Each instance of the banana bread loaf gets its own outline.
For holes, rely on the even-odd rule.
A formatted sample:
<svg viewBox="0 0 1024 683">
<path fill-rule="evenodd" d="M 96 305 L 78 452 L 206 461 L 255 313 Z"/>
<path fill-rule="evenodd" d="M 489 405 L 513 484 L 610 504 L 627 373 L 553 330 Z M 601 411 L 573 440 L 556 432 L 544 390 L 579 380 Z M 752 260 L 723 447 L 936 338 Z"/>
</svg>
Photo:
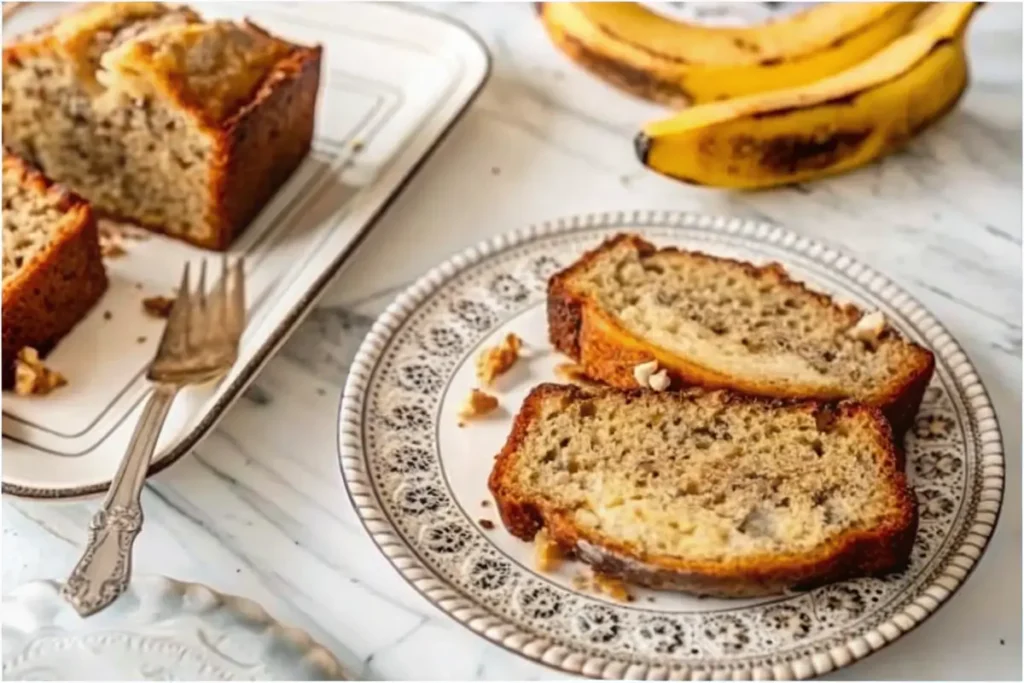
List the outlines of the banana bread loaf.
<svg viewBox="0 0 1024 683">
<path fill-rule="evenodd" d="M 577 387 L 547 384 L 535 388 L 525 400 L 507 442 L 495 462 L 489 482 L 504 524 L 514 536 L 531 541 L 542 527 L 563 550 L 594 566 L 598 571 L 643 585 L 718 596 L 755 596 L 857 576 L 882 573 L 902 568 L 907 563 L 917 528 L 916 504 L 894 449 L 890 427 L 878 410 L 858 403 L 790 402 L 747 397 L 723 391 L 656 392 L 644 389 L 587 391 Z"/>
<path fill-rule="evenodd" d="M 81 319 L 101 296 L 107 287 L 107 278 L 101 257 L 96 223 L 88 204 L 72 193 L 53 183 L 19 159 L 5 151 L 3 155 L 3 213 L 2 374 L 4 387 L 10 387 L 14 380 L 14 365 L 18 352 L 26 346 L 44 354 Z"/>
<path fill-rule="evenodd" d="M 794 281 L 779 264 L 756 267 L 748 263 L 672 248 L 658 249 L 636 235 L 618 235 L 550 279 L 548 290 L 549 334 L 555 347 L 579 361 L 586 375 L 620 388 L 637 387 L 637 367 L 653 363 L 673 388 L 688 385 L 730 389 L 772 398 L 856 399 L 881 408 L 899 438 L 912 421 L 934 369 L 933 353 L 902 338 L 878 312 L 866 315 L 851 305 L 842 306 Z"/>
<path fill-rule="evenodd" d="M 296 46 L 272 36 L 249 22 L 204 21 L 189 8 L 147 2 L 89 4 L 43 29 L 6 45 L 3 54 L 3 135 L 6 146 L 88 200 L 96 210 L 208 248 L 225 249 L 297 167 L 310 148 L 320 69 L 321 48 Z"/>
</svg>

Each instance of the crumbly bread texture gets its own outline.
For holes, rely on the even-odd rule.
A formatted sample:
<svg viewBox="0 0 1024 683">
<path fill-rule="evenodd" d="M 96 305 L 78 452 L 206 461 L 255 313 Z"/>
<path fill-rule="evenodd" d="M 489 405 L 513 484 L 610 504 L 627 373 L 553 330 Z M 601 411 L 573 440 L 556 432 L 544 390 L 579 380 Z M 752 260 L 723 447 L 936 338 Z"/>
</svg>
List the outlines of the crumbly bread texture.
<svg viewBox="0 0 1024 683">
<path fill-rule="evenodd" d="M 552 540 L 599 571 L 640 585 L 731 597 L 764 595 L 856 576 L 886 573 L 906 566 L 917 527 L 916 505 L 895 450 L 889 425 L 877 409 L 858 403 L 794 402 L 747 397 L 725 391 L 654 392 L 642 389 L 585 391 L 573 386 L 546 384 L 533 389 L 525 401 L 506 444 L 496 460 L 488 482 L 505 525 L 514 536 L 530 541 L 543 527 Z"/>
<path fill-rule="evenodd" d="M 15 379 L 14 364 L 20 350 L 28 346 L 44 354 L 82 318 L 105 291 L 108 282 L 100 251 L 96 222 L 88 204 L 72 193 L 53 183 L 19 159 L 5 151 L 3 157 L 3 224 L 2 343 L 3 387 L 11 387 Z"/>
<path fill-rule="evenodd" d="M 856 399 L 879 407 L 890 421 L 897 437 L 901 437 L 916 413 L 934 369 L 933 353 L 904 339 L 890 327 L 857 326 L 863 314 L 852 305 L 841 305 L 791 279 L 778 263 L 759 267 L 743 262 L 672 248 L 659 249 L 637 236 L 624 233 L 608 241 L 550 279 L 548 291 L 549 335 L 554 346 L 578 361 L 587 375 L 620 388 L 636 387 L 635 367 L 653 361 L 668 372 L 672 388 L 690 385 L 737 390 L 749 394 L 775 398 Z"/>
<path fill-rule="evenodd" d="M 91 3 L 48 27 L 6 45 L 3 54 L 3 135 L 5 144 L 53 178 L 87 198 L 96 210 L 209 248 L 225 250 L 299 164 L 311 145 L 321 54 L 320 47 L 300 47 L 271 36 L 249 22 L 205 21 L 189 8 L 153 3 Z"/>
</svg>

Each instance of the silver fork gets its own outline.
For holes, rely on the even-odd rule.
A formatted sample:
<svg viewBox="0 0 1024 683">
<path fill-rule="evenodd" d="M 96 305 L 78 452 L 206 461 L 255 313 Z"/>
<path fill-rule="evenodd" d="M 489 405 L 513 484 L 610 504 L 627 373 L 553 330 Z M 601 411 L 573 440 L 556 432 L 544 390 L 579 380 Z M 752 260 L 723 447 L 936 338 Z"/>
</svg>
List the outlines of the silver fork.
<svg viewBox="0 0 1024 683">
<path fill-rule="evenodd" d="M 222 261 L 222 277 L 210 293 L 206 294 L 206 261 L 202 262 L 196 291 L 191 290 L 188 263 L 183 273 L 178 296 L 171 310 L 155 356 L 146 375 L 154 385 L 127 450 L 100 509 L 91 520 L 88 545 L 62 588 L 61 594 L 83 618 L 104 608 L 123 592 L 130 580 L 132 547 L 143 523 L 140 497 L 146 474 L 162 426 L 177 393 L 184 386 L 212 381 L 226 374 L 237 358 L 239 341 L 245 322 L 244 266 L 240 258 L 230 269 L 226 257 Z"/>
</svg>

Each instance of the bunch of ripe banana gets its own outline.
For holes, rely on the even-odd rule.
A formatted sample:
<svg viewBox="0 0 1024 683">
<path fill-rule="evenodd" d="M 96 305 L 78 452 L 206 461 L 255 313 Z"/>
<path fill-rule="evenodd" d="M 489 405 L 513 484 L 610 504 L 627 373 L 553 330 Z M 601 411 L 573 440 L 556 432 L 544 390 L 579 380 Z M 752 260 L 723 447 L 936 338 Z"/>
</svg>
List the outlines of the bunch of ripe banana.
<svg viewBox="0 0 1024 683">
<path fill-rule="evenodd" d="M 888 3 L 820 3 L 782 20 L 744 28 L 699 26 L 668 19 L 636 3 L 542 3 L 537 10 L 553 42 L 576 62 L 611 83 L 639 96 L 674 107 L 688 106 L 668 118 L 644 125 L 634 143 L 641 162 L 655 171 L 689 183 L 730 188 L 761 188 L 799 182 L 856 168 L 892 151 L 951 109 L 967 86 L 968 73 L 964 44 L 965 27 L 980 3 Z"/>
</svg>

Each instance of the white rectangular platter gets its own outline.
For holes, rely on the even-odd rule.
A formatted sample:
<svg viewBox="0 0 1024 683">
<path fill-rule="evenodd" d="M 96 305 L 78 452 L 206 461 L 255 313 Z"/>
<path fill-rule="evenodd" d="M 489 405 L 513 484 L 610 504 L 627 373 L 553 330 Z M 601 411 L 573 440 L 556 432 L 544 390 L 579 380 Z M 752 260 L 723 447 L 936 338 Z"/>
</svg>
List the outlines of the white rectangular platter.
<svg viewBox="0 0 1024 683">
<path fill-rule="evenodd" d="M 489 54 L 472 33 L 447 19 L 396 5 L 349 3 L 198 3 L 193 6 L 206 17 L 249 18 L 269 31 L 300 43 L 325 46 L 313 150 L 299 169 L 231 248 L 230 256 L 245 256 L 249 317 L 239 361 L 228 376 L 217 385 L 181 392 L 164 428 L 150 472 L 163 468 L 191 449 L 214 424 L 301 319 L 371 225 L 474 98 L 489 74 Z M 46 363 L 66 376 L 70 384 L 44 397 L 23 397 L 3 392 L 3 492 L 36 497 L 71 497 L 105 490 L 126 447 L 149 388 L 144 373 L 161 334 L 163 322 L 143 313 L 142 298 L 173 294 L 184 264 L 217 255 L 155 235 L 143 241 L 125 241 L 126 255 L 107 260 L 110 288 L 98 305 L 50 354 Z M 4 40 L 51 20 L 73 3 L 30 3 L 3 23 Z"/>
</svg>

